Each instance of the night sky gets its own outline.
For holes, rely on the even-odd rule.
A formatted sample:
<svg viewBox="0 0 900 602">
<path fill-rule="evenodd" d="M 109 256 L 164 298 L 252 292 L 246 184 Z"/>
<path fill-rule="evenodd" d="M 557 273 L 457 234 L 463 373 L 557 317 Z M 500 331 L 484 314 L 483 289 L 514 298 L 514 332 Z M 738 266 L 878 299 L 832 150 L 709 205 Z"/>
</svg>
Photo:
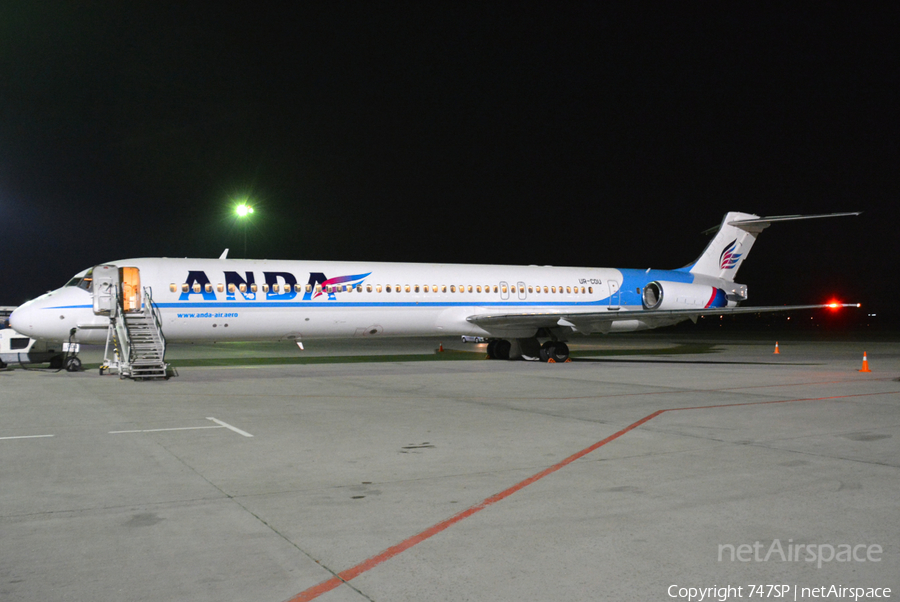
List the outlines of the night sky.
<svg viewBox="0 0 900 602">
<path fill-rule="evenodd" d="M 248 233 L 248 255 L 261 258 L 442 262 L 676 268 L 693 261 L 707 242 L 701 231 L 718 224 L 728 209 L 767 215 L 863 211 L 862 217 L 774 226 L 764 232 L 737 278 L 750 289 L 750 304 L 817 303 L 835 296 L 887 313 L 900 294 L 897 265 L 900 187 L 900 18 L 867 3 L 495 3 L 345 3 L 332 1 L 261 6 L 178 2 L 3 2 L 0 17 L 0 305 L 18 305 L 94 264 L 141 256 L 217 257 L 228 246 L 231 258 L 243 255 L 243 230 L 230 212 L 235 198 L 250 197 L 256 208 Z"/>
</svg>

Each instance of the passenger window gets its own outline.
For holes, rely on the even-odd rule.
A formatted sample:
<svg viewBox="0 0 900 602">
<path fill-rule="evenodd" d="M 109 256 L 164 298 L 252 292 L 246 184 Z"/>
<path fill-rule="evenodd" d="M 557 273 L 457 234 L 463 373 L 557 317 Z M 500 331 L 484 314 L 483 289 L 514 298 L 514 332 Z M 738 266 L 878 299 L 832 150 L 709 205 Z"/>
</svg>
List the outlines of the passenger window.
<svg viewBox="0 0 900 602">
<path fill-rule="evenodd" d="M 552 293 L 556 293 L 556 288 L 557 287 L 553 286 L 551 288 Z"/>
<path fill-rule="evenodd" d="M 387 293 L 391 293 L 392 291 L 391 285 L 387 285 L 385 286 L 385 290 Z"/>
<path fill-rule="evenodd" d="M 213 291 L 213 288 L 211 283 L 208 283 L 204 286 L 205 292 L 210 293 Z"/>
<path fill-rule="evenodd" d="M 371 293 L 373 290 L 373 288 L 371 284 L 367 284 L 369 285 L 366 285 L 366 292 Z"/>
<path fill-rule="evenodd" d="M 469 293 L 472 293 L 473 291 L 473 286 L 469 284 L 467 289 Z"/>
<path fill-rule="evenodd" d="M 481 293 L 482 292 L 482 288 L 481 285 L 478 285 L 476 288 L 477 293 Z"/>
<path fill-rule="evenodd" d="M 272 287 L 272 291 L 276 293 L 278 293 L 280 290 L 280 285 L 278 284 L 273 284 Z"/>
<path fill-rule="evenodd" d="M 312 288 L 313 288 L 311 284 L 307 284 L 305 288 L 305 292 L 310 293 L 312 292 Z"/>
<path fill-rule="evenodd" d="M 450 291 L 451 293 L 455 293 L 456 292 L 456 288 L 455 285 L 450 285 Z"/>
<path fill-rule="evenodd" d="M 170 292 L 174 293 L 177 292 L 177 285 L 173 283 L 171 284 L 170 285 Z"/>
<path fill-rule="evenodd" d="M 228 291 L 230 294 L 234 294 L 236 290 L 236 288 L 234 284 L 233 283 L 229 283 L 227 289 L 228 287 Z"/>
<path fill-rule="evenodd" d="M 533 293 L 533 287 L 529 285 L 528 288 L 528 292 L 529 294 Z"/>
<path fill-rule="evenodd" d="M 196 293 L 200 293 L 202 290 L 202 288 L 200 284 L 199 283 L 195 283 L 193 287 L 193 292 Z"/>
<path fill-rule="evenodd" d="M 269 288 L 270 288 L 268 283 L 262 285 L 262 292 L 267 293 L 269 292 Z"/>
<path fill-rule="evenodd" d="M 410 285 L 406 285 L 405 288 L 405 292 L 408 293 L 410 292 Z"/>
<path fill-rule="evenodd" d="M 503 293 L 507 293 L 507 286 L 503 285 L 501 290 L 502 290 Z"/>
<path fill-rule="evenodd" d="M 570 294 L 571 294 L 571 287 L 566 287 L 566 292 Z"/>
<path fill-rule="evenodd" d="M 395 288 L 395 292 L 400 293 L 401 291 L 401 285 L 397 284 Z"/>
<path fill-rule="evenodd" d="M 588 290 L 589 294 L 593 294 L 593 289 L 592 287 L 588 287 Z"/>
<path fill-rule="evenodd" d="M 241 283 L 238 288 L 239 288 L 240 292 L 245 293 L 247 290 L 247 286 L 245 283 Z"/>
<path fill-rule="evenodd" d="M 356 288 L 356 289 L 358 293 L 362 293 L 363 292 L 363 288 L 362 284 L 358 284 Z"/>
</svg>

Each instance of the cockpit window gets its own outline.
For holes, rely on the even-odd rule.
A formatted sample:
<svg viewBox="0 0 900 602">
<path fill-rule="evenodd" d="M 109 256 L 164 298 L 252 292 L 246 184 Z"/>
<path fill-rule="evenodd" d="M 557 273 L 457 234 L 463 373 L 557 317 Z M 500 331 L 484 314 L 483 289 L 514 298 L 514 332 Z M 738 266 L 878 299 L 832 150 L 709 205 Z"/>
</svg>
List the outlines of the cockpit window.
<svg viewBox="0 0 900 602">
<path fill-rule="evenodd" d="M 69 287 L 70 286 L 77 287 L 87 291 L 91 291 L 92 285 L 92 268 L 83 274 L 74 276 L 65 286 Z"/>
</svg>

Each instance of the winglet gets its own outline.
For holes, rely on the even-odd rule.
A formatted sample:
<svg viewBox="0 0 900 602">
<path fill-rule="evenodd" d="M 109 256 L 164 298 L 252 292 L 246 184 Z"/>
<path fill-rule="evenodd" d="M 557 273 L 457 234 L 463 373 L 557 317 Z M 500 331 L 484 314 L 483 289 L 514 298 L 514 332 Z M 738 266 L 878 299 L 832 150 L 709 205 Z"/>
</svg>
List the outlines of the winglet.
<svg viewBox="0 0 900 602">
<path fill-rule="evenodd" d="M 227 259 L 227 253 L 228 255 L 229 250 L 227 247 L 220 256 L 219 259 Z"/>
</svg>

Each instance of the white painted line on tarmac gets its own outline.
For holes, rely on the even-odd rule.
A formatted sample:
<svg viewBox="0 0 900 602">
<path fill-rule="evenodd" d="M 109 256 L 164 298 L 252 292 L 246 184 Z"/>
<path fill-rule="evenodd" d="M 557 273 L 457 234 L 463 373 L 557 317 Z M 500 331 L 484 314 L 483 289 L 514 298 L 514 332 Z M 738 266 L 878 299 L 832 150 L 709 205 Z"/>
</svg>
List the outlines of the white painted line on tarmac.
<svg viewBox="0 0 900 602">
<path fill-rule="evenodd" d="M 50 433 L 49 435 L 43 435 L 21 436 L 14 436 L 0 437 L 0 440 L 27 439 L 38 438 L 48 438 L 56 436 Z"/>
<path fill-rule="evenodd" d="M 237 433 L 243 436 L 248 437 L 253 437 L 253 435 L 235 427 L 215 418 L 211 417 L 207 417 L 207 419 L 216 423 Z"/>
<path fill-rule="evenodd" d="M 116 431 L 111 431 L 107 434 L 137 433 L 159 432 L 170 431 L 192 430 L 226 428 L 223 426 L 199 426 L 197 427 L 162 428 L 158 429 L 132 430 Z"/>
</svg>

